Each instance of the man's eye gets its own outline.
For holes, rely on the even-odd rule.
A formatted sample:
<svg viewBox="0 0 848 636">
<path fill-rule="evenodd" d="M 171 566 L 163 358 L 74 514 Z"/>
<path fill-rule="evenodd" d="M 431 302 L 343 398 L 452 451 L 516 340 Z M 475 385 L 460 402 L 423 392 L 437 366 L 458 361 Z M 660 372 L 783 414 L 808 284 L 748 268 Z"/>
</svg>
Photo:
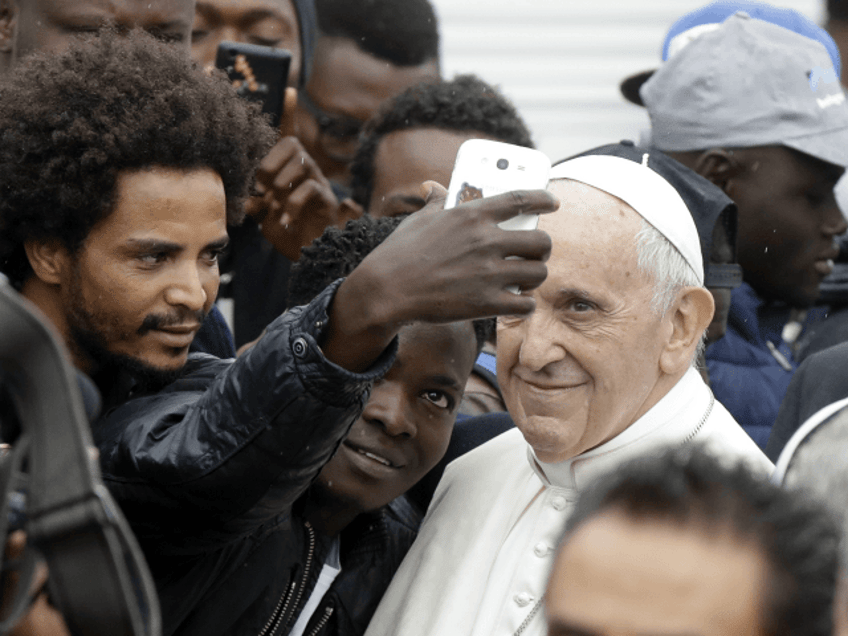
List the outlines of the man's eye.
<svg viewBox="0 0 848 636">
<path fill-rule="evenodd" d="M 826 198 L 827 197 L 820 192 L 816 191 L 809 191 L 805 193 L 806 200 L 813 206 L 816 207 L 820 205 L 825 201 Z"/>
<path fill-rule="evenodd" d="M 225 253 L 226 249 L 218 249 L 207 252 L 206 259 L 211 263 L 218 263 L 223 254 Z"/>
<path fill-rule="evenodd" d="M 261 46 L 274 47 L 280 44 L 282 38 L 273 38 L 263 37 L 255 35 L 251 35 L 249 38 L 250 43 L 256 44 Z"/>
<path fill-rule="evenodd" d="M 595 308 L 592 304 L 586 301 L 576 300 L 571 303 L 571 309 L 576 312 L 581 313 L 591 311 Z"/>
<path fill-rule="evenodd" d="M 96 34 L 103 26 L 99 24 L 86 25 L 70 24 L 62 26 L 64 31 L 75 35 Z"/>
<path fill-rule="evenodd" d="M 152 28 L 147 31 L 158 40 L 167 44 L 178 43 L 182 42 L 184 39 L 184 34 L 179 31 L 166 32 L 158 28 Z"/>
<path fill-rule="evenodd" d="M 451 405 L 451 399 L 442 391 L 433 390 L 424 392 L 422 395 L 425 399 L 440 408 L 448 409 Z"/>
<path fill-rule="evenodd" d="M 138 256 L 138 260 L 147 265 L 157 265 L 165 261 L 168 257 L 167 253 L 162 252 L 158 253 L 152 253 L 142 254 Z"/>
</svg>

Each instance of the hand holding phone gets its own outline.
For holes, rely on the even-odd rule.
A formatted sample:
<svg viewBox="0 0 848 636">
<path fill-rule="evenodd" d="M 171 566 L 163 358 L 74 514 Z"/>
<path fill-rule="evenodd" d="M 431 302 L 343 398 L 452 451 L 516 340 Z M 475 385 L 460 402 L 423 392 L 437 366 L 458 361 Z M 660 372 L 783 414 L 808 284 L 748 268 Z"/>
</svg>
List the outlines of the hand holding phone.
<svg viewBox="0 0 848 636">
<path fill-rule="evenodd" d="M 547 186 L 551 163 L 546 154 L 533 149 L 489 140 L 473 139 L 465 142 L 460 146 L 453 170 L 445 207 L 448 209 L 465 202 L 518 190 L 543 189 Z M 538 226 L 538 214 L 520 214 L 497 225 L 506 230 L 533 230 Z M 508 286 L 509 290 L 517 294 L 520 290 L 514 286 Z"/>
</svg>

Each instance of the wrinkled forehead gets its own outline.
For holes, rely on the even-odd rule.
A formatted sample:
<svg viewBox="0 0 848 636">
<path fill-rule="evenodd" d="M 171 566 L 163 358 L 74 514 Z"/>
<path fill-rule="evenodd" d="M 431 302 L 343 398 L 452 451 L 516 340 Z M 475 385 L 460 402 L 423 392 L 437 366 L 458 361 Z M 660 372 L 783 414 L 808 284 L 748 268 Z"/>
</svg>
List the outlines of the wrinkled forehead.
<svg viewBox="0 0 848 636">
<path fill-rule="evenodd" d="M 584 183 L 568 179 L 555 179 L 550 182 L 547 189 L 559 200 L 560 206 L 557 211 L 540 217 L 539 228 L 547 232 L 556 245 L 558 237 L 573 236 L 574 232 L 588 232 L 590 236 L 597 231 L 603 231 L 606 236 L 615 235 L 619 238 L 634 238 L 642 226 L 641 217 L 633 208 L 620 199 L 604 191 Z"/>
</svg>

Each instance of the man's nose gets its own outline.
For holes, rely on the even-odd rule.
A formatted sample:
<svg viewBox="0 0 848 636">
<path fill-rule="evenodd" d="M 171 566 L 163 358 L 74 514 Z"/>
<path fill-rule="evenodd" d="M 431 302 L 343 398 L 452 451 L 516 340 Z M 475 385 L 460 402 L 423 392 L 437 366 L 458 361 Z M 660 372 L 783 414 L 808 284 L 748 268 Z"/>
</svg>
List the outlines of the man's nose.
<svg viewBox="0 0 848 636">
<path fill-rule="evenodd" d="M 829 237 L 840 235 L 848 231 L 848 223 L 843 212 L 839 206 L 834 195 L 823 225 L 822 226 L 822 233 Z"/>
<path fill-rule="evenodd" d="M 566 354 L 564 346 L 556 337 L 560 330 L 545 316 L 538 310 L 526 318 L 520 328 L 523 330 L 519 353 L 519 362 L 522 367 L 532 371 L 540 371 L 550 364 L 562 360 Z"/>
<path fill-rule="evenodd" d="M 406 394 L 402 385 L 398 382 L 382 381 L 375 384 L 370 397 L 361 416 L 369 423 L 381 427 L 385 433 L 391 437 L 412 438 L 417 434 L 417 428 L 414 423 L 408 409 Z"/>
<path fill-rule="evenodd" d="M 208 299 L 208 295 L 206 287 L 205 273 L 201 272 L 198 267 L 187 266 L 179 269 L 172 280 L 165 293 L 165 299 L 168 304 L 174 306 L 182 306 L 194 312 L 204 310 Z"/>
</svg>

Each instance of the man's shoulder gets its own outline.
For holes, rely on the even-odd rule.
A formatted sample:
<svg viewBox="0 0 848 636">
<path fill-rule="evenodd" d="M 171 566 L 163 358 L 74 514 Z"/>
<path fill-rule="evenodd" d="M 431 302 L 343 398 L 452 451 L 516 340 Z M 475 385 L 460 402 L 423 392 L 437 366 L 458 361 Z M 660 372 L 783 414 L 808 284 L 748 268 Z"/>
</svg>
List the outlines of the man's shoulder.
<svg viewBox="0 0 848 636">
<path fill-rule="evenodd" d="M 703 428 L 693 441 L 703 444 L 715 454 L 733 461 L 741 461 L 749 465 L 753 471 L 770 476 L 774 466 L 760 448 L 722 404 L 716 400 L 713 404 L 711 413 Z"/>
<path fill-rule="evenodd" d="M 526 456 L 528 445 L 518 428 L 512 427 L 453 461 L 447 467 L 443 480 L 454 479 L 467 479 L 471 476 L 479 476 L 486 475 L 485 481 L 489 481 L 488 477 L 494 474 L 504 474 L 506 467 L 513 464 L 504 464 L 505 460 L 517 461 L 520 466 L 529 468 L 529 462 Z"/>
</svg>

